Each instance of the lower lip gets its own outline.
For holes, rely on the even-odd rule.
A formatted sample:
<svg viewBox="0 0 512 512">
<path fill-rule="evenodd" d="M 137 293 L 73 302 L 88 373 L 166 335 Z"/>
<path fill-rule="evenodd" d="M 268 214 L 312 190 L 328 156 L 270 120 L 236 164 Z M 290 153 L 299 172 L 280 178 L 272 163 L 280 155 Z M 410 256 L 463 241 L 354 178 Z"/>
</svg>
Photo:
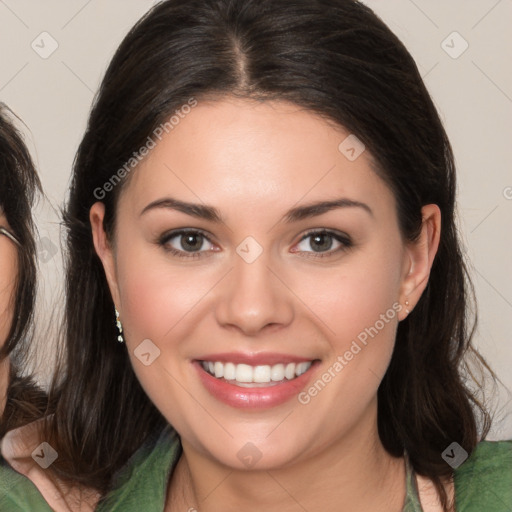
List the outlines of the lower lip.
<svg viewBox="0 0 512 512">
<path fill-rule="evenodd" d="M 279 383 L 266 387 L 259 387 L 251 388 L 241 387 L 216 378 L 203 369 L 200 362 L 194 361 L 193 363 L 205 388 L 216 398 L 222 402 L 230 406 L 240 408 L 255 408 L 262 409 L 274 407 L 286 402 L 300 393 L 310 379 L 314 369 L 318 365 L 319 361 L 313 362 L 310 368 L 302 375 L 292 380 L 285 380 Z"/>
</svg>

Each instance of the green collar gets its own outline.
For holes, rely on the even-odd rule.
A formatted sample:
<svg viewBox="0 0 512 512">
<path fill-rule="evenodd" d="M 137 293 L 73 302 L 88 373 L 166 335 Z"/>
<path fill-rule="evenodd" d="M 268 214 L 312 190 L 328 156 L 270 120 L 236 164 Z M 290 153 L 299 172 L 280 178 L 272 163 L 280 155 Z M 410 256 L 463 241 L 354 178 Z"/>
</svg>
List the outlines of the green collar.
<svg viewBox="0 0 512 512">
<path fill-rule="evenodd" d="M 139 512 L 143 503 L 145 511 L 162 511 L 166 500 L 167 484 L 182 452 L 181 443 L 178 435 L 172 427 L 168 426 L 159 433 L 150 436 L 142 446 L 137 450 L 118 474 L 114 480 L 113 490 L 99 502 L 95 512 Z"/>
<path fill-rule="evenodd" d="M 140 510 L 140 506 L 143 502 L 146 510 L 161 510 L 165 503 L 168 482 L 181 455 L 182 449 L 179 437 L 175 430 L 168 426 L 158 435 L 151 436 L 137 452 L 133 455 L 115 480 L 114 489 L 98 505 L 97 512 L 127 512 Z M 406 475 L 406 494 L 402 512 L 423 512 L 420 502 L 415 475 L 409 457 L 405 453 Z"/>
<path fill-rule="evenodd" d="M 417 482 L 413 468 L 410 462 L 408 454 L 405 451 L 404 455 L 406 472 L 406 494 L 403 508 L 401 512 L 424 512 L 420 502 L 419 493 L 417 486 Z"/>
</svg>

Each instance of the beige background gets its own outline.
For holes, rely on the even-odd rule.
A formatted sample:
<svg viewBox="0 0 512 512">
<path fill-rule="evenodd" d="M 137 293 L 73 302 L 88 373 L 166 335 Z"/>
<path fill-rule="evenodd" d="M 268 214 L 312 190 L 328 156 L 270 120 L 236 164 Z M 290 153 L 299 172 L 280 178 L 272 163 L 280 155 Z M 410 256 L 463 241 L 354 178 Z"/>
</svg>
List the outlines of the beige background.
<svg viewBox="0 0 512 512">
<path fill-rule="evenodd" d="M 460 229 L 472 267 L 479 306 L 479 326 L 475 342 L 505 385 L 500 390 L 500 415 L 490 438 L 512 438 L 512 405 L 509 394 L 512 387 L 512 344 L 510 330 L 512 314 L 512 179 L 510 150 L 512 127 L 512 38 L 510 28 L 512 0 L 365 0 L 403 41 L 414 57 L 439 110 L 453 145 L 458 167 Z M 62 262 L 61 258 L 58 209 L 65 196 L 73 158 L 84 129 L 92 99 L 114 50 L 133 23 L 155 2 L 147 0 L 0 0 L 0 101 L 7 103 L 26 124 L 25 132 L 43 182 L 49 201 L 39 205 L 37 212 L 40 241 L 40 264 L 42 272 L 41 333 L 45 324 L 55 327 L 57 319 L 49 317 L 61 297 Z M 43 382 L 46 369 L 52 367 L 51 332 L 38 360 Z"/>
</svg>

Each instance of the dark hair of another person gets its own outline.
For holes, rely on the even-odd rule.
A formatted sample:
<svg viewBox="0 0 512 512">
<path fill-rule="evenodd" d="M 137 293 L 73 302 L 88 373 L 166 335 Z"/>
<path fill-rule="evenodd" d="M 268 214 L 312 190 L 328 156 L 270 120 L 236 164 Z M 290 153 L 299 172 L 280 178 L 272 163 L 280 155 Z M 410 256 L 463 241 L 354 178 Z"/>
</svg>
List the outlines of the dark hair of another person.
<svg viewBox="0 0 512 512">
<path fill-rule="evenodd" d="M 8 108 L 0 103 L 0 207 L 20 245 L 16 246 L 18 254 L 18 268 L 13 306 L 15 311 L 6 342 L 0 350 L 0 360 L 10 356 L 9 380 L 5 410 L 0 413 L 0 438 L 8 431 L 29 422 L 41 415 L 46 403 L 45 395 L 34 383 L 30 377 L 22 377 L 21 364 L 27 354 L 32 336 L 32 325 L 34 305 L 36 293 L 36 247 L 34 237 L 34 227 L 31 210 L 35 199 L 35 194 L 42 189 L 32 161 L 21 134 L 12 122 Z"/>
<path fill-rule="evenodd" d="M 369 8 L 353 0 L 167 0 L 152 8 L 128 33 L 110 63 L 90 113 L 89 123 L 75 159 L 70 194 L 64 211 L 68 253 L 66 268 L 66 351 L 64 376 L 53 387 L 57 405 L 47 433 L 60 455 L 52 466 L 57 475 L 108 492 L 112 477 L 150 433 L 163 429 L 165 420 L 146 395 L 133 372 L 125 346 L 118 343 L 114 315 L 114 306 L 100 259 L 93 248 L 89 210 L 97 200 L 95 195 L 146 142 L 153 130 L 194 97 L 198 102 L 233 96 L 261 101 L 282 100 L 298 105 L 353 133 L 363 142 L 376 161 L 376 172 L 388 185 L 396 198 L 400 230 L 405 240 L 416 240 L 422 225 L 421 206 L 434 202 L 442 212 L 441 240 L 426 289 L 412 313 L 399 324 L 393 357 L 378 391 L 378 429 L 384 448 L 395 457 L 407 451 L 415 471 L 434 480 L 446 511 L 449 505 L 441 480 L 454 474 L 440 455 L 455 440 L 470 454 L 490 427 L 490 415 L 466 385 L 461 368 L 467 355 L 473 354 L 481 368 L 489 368 L 470 343 L 477 320 L 470 322 L 470 303 L 474 294 L 459 242 L 454 215 L 456 180 L 452 150 L 437 112 L 413 60 L 403 44 Z M 117 200 L 129 178 L 125 178 L 101 199 L 105 206 L 104 226 L 110 241 L 114 238 Z"/>
</svg>

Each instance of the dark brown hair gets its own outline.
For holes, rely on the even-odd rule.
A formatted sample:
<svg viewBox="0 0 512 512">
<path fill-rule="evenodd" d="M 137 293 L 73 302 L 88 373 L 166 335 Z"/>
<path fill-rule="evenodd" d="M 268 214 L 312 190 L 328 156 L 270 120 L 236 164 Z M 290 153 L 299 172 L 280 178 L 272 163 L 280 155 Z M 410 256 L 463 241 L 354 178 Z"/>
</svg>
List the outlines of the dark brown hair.
<svg viewBox="0 0 512 512">
<path fill-rule="evenodd" d="M 401 232 L 405 240 L 416 240 L 422 225 L 421 206 L 431 203 L 439 205 L 442 215 L 441 241 L 427 287 L 414 311 L 399 324 L 394 355 L 378 391 L 378 424 L 381 441 L 390 454 L 401 457 L 406 449 L 415 471 L 434 480 L 446 511 L 450 507 L 441 481 L 454 471 L 440 457 L 445 448 L 455 440 L 470 454 L 489 427 L 489 416 L 465 384 L 460 368 L 469 350 L 484 364 L 472 347 L 471 302 L 473 292 L 460 247 L 454 215 L 456 180 L 452 149 L 437 112 L 410 53 L 385 24 L 366 6 L 354 0 L 168 0 L 157 5 L 132 28 L 114 55 L 96 97 L 74 165 L 71 187 L 63 218 L 68 236 L 65 372 L 53 389 L 58 404 L 47 435 L 56 443 L 60 458 L 52 466 L 58 475 L 107 492 L 113 475 L 151 432 L 161 429 L 166 423 L 142 389 L 133 372 L 125 347 L 116 342 L 114 307 L 102 266 L 93 246 L 88 212 L 97 199 L 96 194 L 146 141 L 151 132 L 191 98 L 210 99 L 228 95 L 259 100 L 287 100 L 349 130 L 365 144 L 379 166 L 377 170 L 396 197 Z M 114 235 L 117 199 L 127 180 L 123 180 L 102 198 L 106 210 L 104 226 L 111 240 Z"/>
<path fill-rule="evenodd" d="M 12 122 L 10 112 L 4 104 L 0 104 L 0 206 L 13 232 L 20 244 L 18 248 L 18 266 L 13 304 L 15 313 L 6 342 L 0 350 L 0 360 L 10 356 L 9 383 L 5 410 L 0 412 L 0 438 L 9 430 L 25 424 L 42 413 L 45 406 L 45 395 L 34 383 L 30 377 L 20 377 L 32 337 L 32 323 L 36 289 L 36 247 L 34 237 L 34 226 L 31 211 L 36 193 L 41 191 L 41 186 L 30 155 L 20 133 Z"/>
</svg>

